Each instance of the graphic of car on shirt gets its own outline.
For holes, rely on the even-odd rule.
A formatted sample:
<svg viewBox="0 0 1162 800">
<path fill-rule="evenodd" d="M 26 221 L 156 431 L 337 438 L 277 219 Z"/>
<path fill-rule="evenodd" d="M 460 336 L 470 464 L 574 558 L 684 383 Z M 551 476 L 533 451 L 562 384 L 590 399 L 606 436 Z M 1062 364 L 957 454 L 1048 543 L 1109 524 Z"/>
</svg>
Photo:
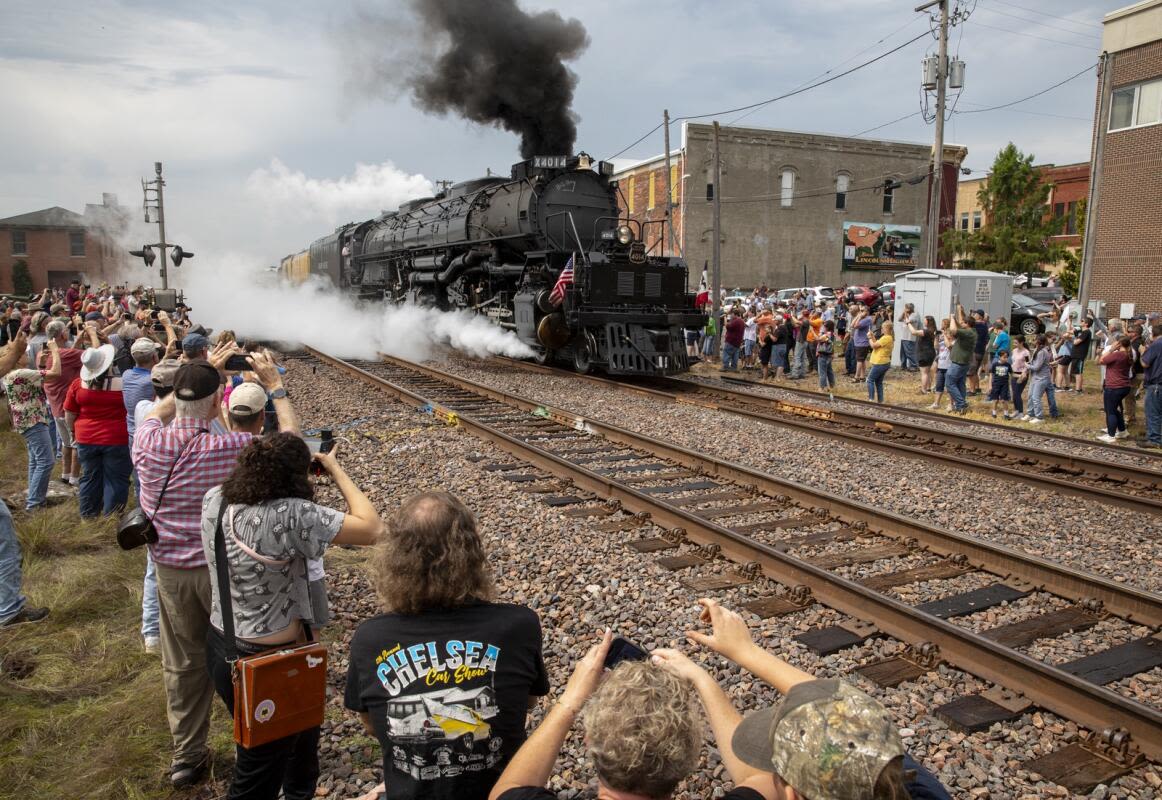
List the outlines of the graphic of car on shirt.
<svg viewBox="0 0 1162 800">
<path fill-rule="evenodd" d="M 427 695 L 399 698 L 389 703 L 387 711 L 388 733 L 393 740 L 400 743 L 445 740 L 454 742 L 467 752 L 472 752 L 478 742 L 490 739 L 492 726 L 486 721 L 498 712 L 491 687 L 483 687 L 469 692 L 454 690 Z"/>
</svg>

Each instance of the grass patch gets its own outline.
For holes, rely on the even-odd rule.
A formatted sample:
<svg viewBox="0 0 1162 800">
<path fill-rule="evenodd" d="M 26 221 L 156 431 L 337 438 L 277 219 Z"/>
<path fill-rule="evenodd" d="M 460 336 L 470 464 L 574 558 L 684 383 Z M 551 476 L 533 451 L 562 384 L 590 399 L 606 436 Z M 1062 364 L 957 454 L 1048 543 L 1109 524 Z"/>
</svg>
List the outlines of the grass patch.
<svg viewBox="0 0 1162 800">
<path fill-rule="evenodd" d="M 160 659 L 143 651 L 140 634 L 141 602 L 145 555 L 141 550 L 124 553 L 115 545 L 115 519 L 80 520 L 75 499 L 33 514 L 17 512 L 14 517 L 24 556 L 23 590 L 32 604 L 52 609 L 47 621 L 0 631 L 0 798 L 80 797 L 123 800 L 197 796 L 172 792 L 167 781 L 171 750 Z M 21 436 L 10 432 L 0 433 L 0 489 L 9 497 L 23 490 L 27 456 Z M 211 743 L 218 764 L 234 749 L 225 709 L 216 701 Z"/>
</svg>

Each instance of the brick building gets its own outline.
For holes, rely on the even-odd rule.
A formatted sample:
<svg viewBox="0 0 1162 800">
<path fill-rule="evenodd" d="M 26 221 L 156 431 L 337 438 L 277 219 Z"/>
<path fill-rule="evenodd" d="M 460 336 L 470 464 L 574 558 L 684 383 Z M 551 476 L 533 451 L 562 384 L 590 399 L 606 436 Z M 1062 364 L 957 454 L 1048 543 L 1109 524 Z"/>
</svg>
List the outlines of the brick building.
<svg viewBox="0 0 1162 800">
<path fill-rule="evenodd" d="M 1162 310 L 1162 0 L 1146 0 L 1107 14 L 1103 20 L 1102 49 L 1107 53 L 1111 92 L 1108 116 L 1095 122 L 1106 127 L 1104 151 L 1098 164 L 1095 129 L 1094 166 L 1098 195 L 1089 286 L 1089 298 L 1106 302 L 1106 314 L 1116 316 L 1122 303 L 1134 303 L 1136 313 Z M 1101 107 L 1100 84 L 1097 105 Z"/>
<path fill-rule="evenodd" d="M 0 219 L 0 294 L 13 292 L 13 268 L 21 261 L 28 267 L 35 291 L 46 287 L 66 287 L 75 277 L 96 284 L 102 281 L 113 282 L 124 273 L 129 264 L 126 249 L 117 244 L 117 239 L 127 231 L 128 210 L 118 204 L 116 195 L 105 193 L 101 205 L 87 204 L 82 215 L 59 206 Z"/>
<path fill-rule="evenodd" d="M 932 145 L 733 126 L 721 128 L 722 284 L 725 288 L 765 285 L 773 288 L 882 282 L 909 268 L 900 263 L 907 259 L 923 265 L 929 238 L 924 231 L 927 216 Z M 656 254 L 682 253 L 696 276 L 713 257 L 712 125 L 687 123 L 682 127 L 682 146 L 671 153 L 670 180 L 675 248 L 662 222 L 667 214 L 664 155 L 623 166 L 617 174 L 623 214 L 643 224 L 646 243 Z M 915 246 L 904 244 L 905 258 L 874 268 L 844 268 L 858 262 L 846 257 L 845 228 L 853 225 L 865 235 L 881 232 L 881 242 L 891 238 L 895 228 L 911 232 Z M 945 148 L 942 220 L 945 229 L 953 224 L 956 178 L 967 149 L 952 144 Z"/>
</svg>

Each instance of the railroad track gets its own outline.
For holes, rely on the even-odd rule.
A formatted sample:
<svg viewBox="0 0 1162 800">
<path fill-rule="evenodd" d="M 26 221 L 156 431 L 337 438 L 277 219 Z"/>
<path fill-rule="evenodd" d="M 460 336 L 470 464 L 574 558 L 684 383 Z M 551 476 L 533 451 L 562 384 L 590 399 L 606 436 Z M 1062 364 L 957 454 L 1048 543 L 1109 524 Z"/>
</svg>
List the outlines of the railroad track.
<svg viewBox="0 0 1162 800">
<path fill-rule="evenodd" d="M 892 407 L 893 417 L 887 421 L 873 411 L 882 407 L 869 404 L 873 413 L 849 412 L 822 400 L 822 395 L 805 391 L 820 403 L 792 403 L 721 383 L 715 384 L 680 378 L 652 378 L 631 383 L 498 357 L 499 362 L 521 370 L 557 375 L 570 380 L 583 380 L 617 390 L 649 395 L 669 402 L 689 404 L 744 416 L 766 424 L 781 425 L 881 450 L 944 462 L 959 468 L 1017 480 L 1049 491 L 1073 494 L 1146 513 L 1162 514 L 1162 459 L 1142 459 L 1143 465 L 1119 463 L 997 440 L 985 434 L 952 431 L 932 426 L 926 413 Z M 901 420 L 900 416 L 917 414 L 916 422 Z"/>
<path fill-rule="evenodd" d="M 1162 712 L 1105 687 L 1162 664 L 1162 640 L 1155 633 L 1054 667 L 1018 649 L 1115 618 L 1156 631 L 1162 622 L 1162 596 L 1128 587 L 1095 575 L 834 496 L 463 379 L 426 366 L 387 357 L 377 362 L 347 362 L 310 349 L 311 356 L 496 445 L 517 459 L 481 465 L 537 494 L 568 516 L 591 519 L 599 531 L 637 536 L 626 543 L 643 554 L 659 553 L 662 567 L 690 572 L 685 582 L 700 593 L 761 581 L 764 596 L 747 608 L 765 617 L 796 612 L 819 602 L 847 616 L 839 625 L 809 631 L 799 639 L 818 653 L 830 653 L 880 634 L 906 643 L 902 656 L 861 667 L 864 676 L 888 686 L 923 675 L 943 661 L 998 685 L 993 690 L 954 701 L 934 711 L 962 730 L 976 730 L 1019 715 L 1038 705 L 1094 731 L 1083 740 L 1022 766 L 1078 792 L 1119 776 L 1148 758 L 1162 761 Z M 978 633 L 954 620 L 1030 595 L 1064 607 Z M 921 580 L 937 600 L 913 606 L 900 600 L 893 591 Z M 941 596 L 939 581 L 980 576 L 980 589 Z M 845 569 L 874 563 L 882 569 L 860 580 L 844 576 Z"/>
</svg>

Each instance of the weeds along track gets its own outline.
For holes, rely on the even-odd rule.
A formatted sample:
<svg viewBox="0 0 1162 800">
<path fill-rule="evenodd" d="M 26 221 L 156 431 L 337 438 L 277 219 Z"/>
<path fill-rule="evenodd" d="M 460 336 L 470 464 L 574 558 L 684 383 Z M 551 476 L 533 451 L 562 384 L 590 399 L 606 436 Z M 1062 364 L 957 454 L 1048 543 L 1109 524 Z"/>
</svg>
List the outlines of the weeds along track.
<svg viewBox="0 0 1162 800">
<path fill-rule="evenodd" d="M 892 636 L 906 645 L 902 656 L 862 667 L 864 676 L 888 687 L 924 674 L 945 662 L 995 684 L 992 690 L 960 698 L 932 711 L 966 731 L 1017 717 L 1037 705 L 1088 728 L 1094 733 L 1025 767 L 1078 791 L 1127 771 L 1144 757 L 1162 760 L 1162 712 L 1150 701 L 1126 696 L 1124 682 L 1162 664 L 1162 641 L 1154 632 L 1162 622 L 1162 597 L 1011 549 L 929 525 L 640 435 L 610 424 L 481 385 L 430 367 L 396 359 L 348 362 L 310 350 L 306 354 L 491 443 L 508 455 L 483 465 L 570 517 L 588 519 L 598 531 L 625 538 L 627 545 L 666 569 L 680 570 L 686 585 L 705 593 L 756 583 L 763 591 L 747 609 L 764 617 L 793 613 L 819 602 L 844 616 L 839 624 L 809 630 L 797 638 L 818 654 L 833 653 L 876 636 Z M 1114 645 L 1101 641 L 1089 652 L 1051 664 L 1056 638 L 1111 623 L 1148 631 Z M 976 613 L 1021 599 L 1030 605 L 1027 617 L 996 627 L 981 627 Z"/>
<path fill-rule="evenodd" d="M 1035 444 L 999 440 L 996 433 L 1007 430 L 1002 426 L 973 422 L 950 425 L 947 416 L 868 403 L 867 412 L 846 410 L 847 397 L 831 403 L 826 395 L 803 391 L 803 399 L 791 401 L 742 388 L 753 381 L 724 379 L 712 381 L 671 378 L 655 378 L 626 382 L 500 358 L 505 366 L 608 386 L 611 390 L 644 393 L 665 402 L 684 403 L 743 416 L 764 424 L 784 426 L 862 446 L 939 462 L 962 469 L 1013 479 L 1054 492 L 1063 492 L 1149 514 L 1162 515 L 1162 459 L 1151 454 L 1132 463 L 1127 458 L 1118 461 L 1100 454 L 1088 455 L 1069 451 L 1054 437 Z M 1104 445 L 1124 457 L 1126 449 Z M 771 387 L 786 392 L 785 386 Z"/>
</svg>

